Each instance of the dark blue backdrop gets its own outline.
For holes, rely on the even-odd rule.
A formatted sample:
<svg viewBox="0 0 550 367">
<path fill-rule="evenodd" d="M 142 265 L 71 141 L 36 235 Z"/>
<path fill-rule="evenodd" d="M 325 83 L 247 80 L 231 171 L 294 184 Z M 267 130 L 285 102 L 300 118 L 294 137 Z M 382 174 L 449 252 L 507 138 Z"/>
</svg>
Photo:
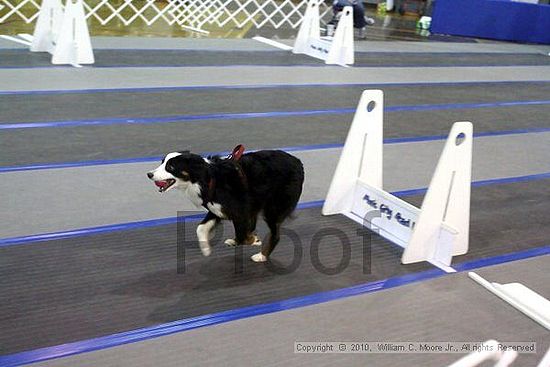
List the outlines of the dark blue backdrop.
<svg viewBox="0 0 550 367">
<path fill-rule="evenodd" d="M 523 3 L 506 0 L 435 0 L 431 25 L 431 33 L 494 39 L 523 42 L 550 44 L 550 5 L 540 5 Z"/>
</svg>

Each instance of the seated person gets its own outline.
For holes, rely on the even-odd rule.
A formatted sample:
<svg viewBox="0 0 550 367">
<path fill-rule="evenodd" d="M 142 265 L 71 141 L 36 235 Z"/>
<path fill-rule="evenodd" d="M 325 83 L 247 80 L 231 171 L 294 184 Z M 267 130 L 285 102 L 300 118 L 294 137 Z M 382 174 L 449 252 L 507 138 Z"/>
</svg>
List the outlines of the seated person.
<svg viewBox="0 0 550 367">
<path fill-rule="evenodd" d="M 366 25 L 370 25 L 374 24 L 374 19 L 366 17 L 364 7 L 362 0 L 334 0 L 332 5 L 333 15 L 334 13 L 332 20 L 327 24 L 333 25 L 333 29 L 336 27 L 342 11 L 344 7 L 349 6 L 353 7 L 353 14 L 354 28 L 359 29 L 359 38 L 365 38 L 365 31 Z M 332 36 L 332 34 L 328 34 L 326 35 Z"/>
</svg>

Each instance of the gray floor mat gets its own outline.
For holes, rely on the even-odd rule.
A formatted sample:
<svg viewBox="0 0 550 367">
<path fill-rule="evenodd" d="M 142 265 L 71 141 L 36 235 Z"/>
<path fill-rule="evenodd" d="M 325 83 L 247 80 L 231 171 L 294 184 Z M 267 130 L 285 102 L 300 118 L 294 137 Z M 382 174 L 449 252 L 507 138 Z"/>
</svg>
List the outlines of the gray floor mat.
<svg viewBox="0 0 550 367">
<path fill-rule="evenodd" d="M 94 50 L 95 62 L 93 67 L 140 66 L 195 66 L 250 65 L 325 65 L 322 61 L 303 55 L 297 55 L 287 51 L 219 51 L 167 50 Z M 354 66 L 480 66 L 531 65 L 550 65 L 550 61 L 545 54 L 510 54 L 502 53 L 497 55 L 490 53 L 486 54 L 478 53 L 473 54 L 415 53 L 410 54 L 396 53 L 378 53 L 356 52 Z M 44 53 L 31 53 L 26 50 L 18 50 L 0 49 L 0 67 L 51 67 L 51 55 Z"/>
<path fill-rule="evenodd" d="M 485 83 L 401 86 L 383 85 L 334 86 L 259 88 L 203 89 L 156 91 L 152 90 L 124 92 L 38 94 L 22 95 L 3 95 L 0 99 L 0 123 L 84 120 L 82 119 L 157 117 L 222 113 L 282 111 L 321 110 L 343 108 L 355 109 L 363 89 L 383 89 L 386 107 L 401 106 L 497 102 L 518 102 L 550 100 L 550 82 L 535 82 L 527 83 L 515 82 L 513 83 Z"/>
<path fill-rule="evenodd" d="M 9 129 L 3 131 L 0 137 L 2 148 L 0 166 L 8 166 L 58 162 L 132 158 L 138 157 L 161 156 L 169 152 L 187 149 L 196 152 L 219 152 L 229 150 L 237 144 L 244 144 L 247 149 L 260 149 L 327 144 L 343 144 L 353 117 L 351 113 L 345 114 L 244 119 L 225 119 L 199 120 L 157 124 L 127 124 L 58 128 Z M 472 121 L 475 133 L 506 131 L 506 130 L 550 127 L 547 117 L 550 113 L 550 105 L 410 112 L 409 111 L 385 113 L 385 139 L 440 135 L 446 135 L 454 121 Z"/>
</svg>

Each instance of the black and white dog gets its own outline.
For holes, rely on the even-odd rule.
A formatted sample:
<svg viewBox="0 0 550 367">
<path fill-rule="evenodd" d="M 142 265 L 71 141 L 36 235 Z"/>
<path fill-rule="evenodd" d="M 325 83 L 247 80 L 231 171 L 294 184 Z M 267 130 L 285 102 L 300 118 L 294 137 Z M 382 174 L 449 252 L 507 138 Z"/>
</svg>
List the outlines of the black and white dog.
<svg viewBox="0 0 550 367">
<path fill-rule="evenodd" d="M 205 158 L 187 151 L 169 153 L 162 161 L 160 166 L 146 174 L 163 193 L 173 188 L 181 190 L 194 205 L 205 208 L 209 211 L 196 230 L 202 254 L 209 257 L 211 250 L 209 242 L 213 228 L 223 219 L 232 220 L 235 231 L 235 239 L 229 239 L 224 242 L 229 245 L 257 245 L 262 244 L 254 233 L 258 216 L 261 211 L 270 231 L 268 243 L 263 245 L 261 252 L 251 256 L 254 262 L 265 262 L 279 241 L 281 224 L 294 210 L 301 195 L 304 178 L 303 166 L 300 160 L 285 152 L 277 150 L 266 150 L 243 154 L 244 148 L 239 144 L 230 156 L 226 157 L 217 156 Z"/>
</svg>

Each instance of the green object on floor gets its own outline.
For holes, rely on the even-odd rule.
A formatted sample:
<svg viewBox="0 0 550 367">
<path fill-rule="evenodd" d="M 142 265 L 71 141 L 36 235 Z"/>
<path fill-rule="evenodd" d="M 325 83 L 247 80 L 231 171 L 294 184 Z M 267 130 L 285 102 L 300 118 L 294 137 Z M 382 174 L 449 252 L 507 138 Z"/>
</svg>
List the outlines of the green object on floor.
<svg viewBox="0 0 550 367">
<path fill-rule="evenodd" d="M 377 14 L 382 15 L 386 15 L 386 9 L 387 11 L 386 2 L 382 2 L 377 5 Z"/>
</svg>

